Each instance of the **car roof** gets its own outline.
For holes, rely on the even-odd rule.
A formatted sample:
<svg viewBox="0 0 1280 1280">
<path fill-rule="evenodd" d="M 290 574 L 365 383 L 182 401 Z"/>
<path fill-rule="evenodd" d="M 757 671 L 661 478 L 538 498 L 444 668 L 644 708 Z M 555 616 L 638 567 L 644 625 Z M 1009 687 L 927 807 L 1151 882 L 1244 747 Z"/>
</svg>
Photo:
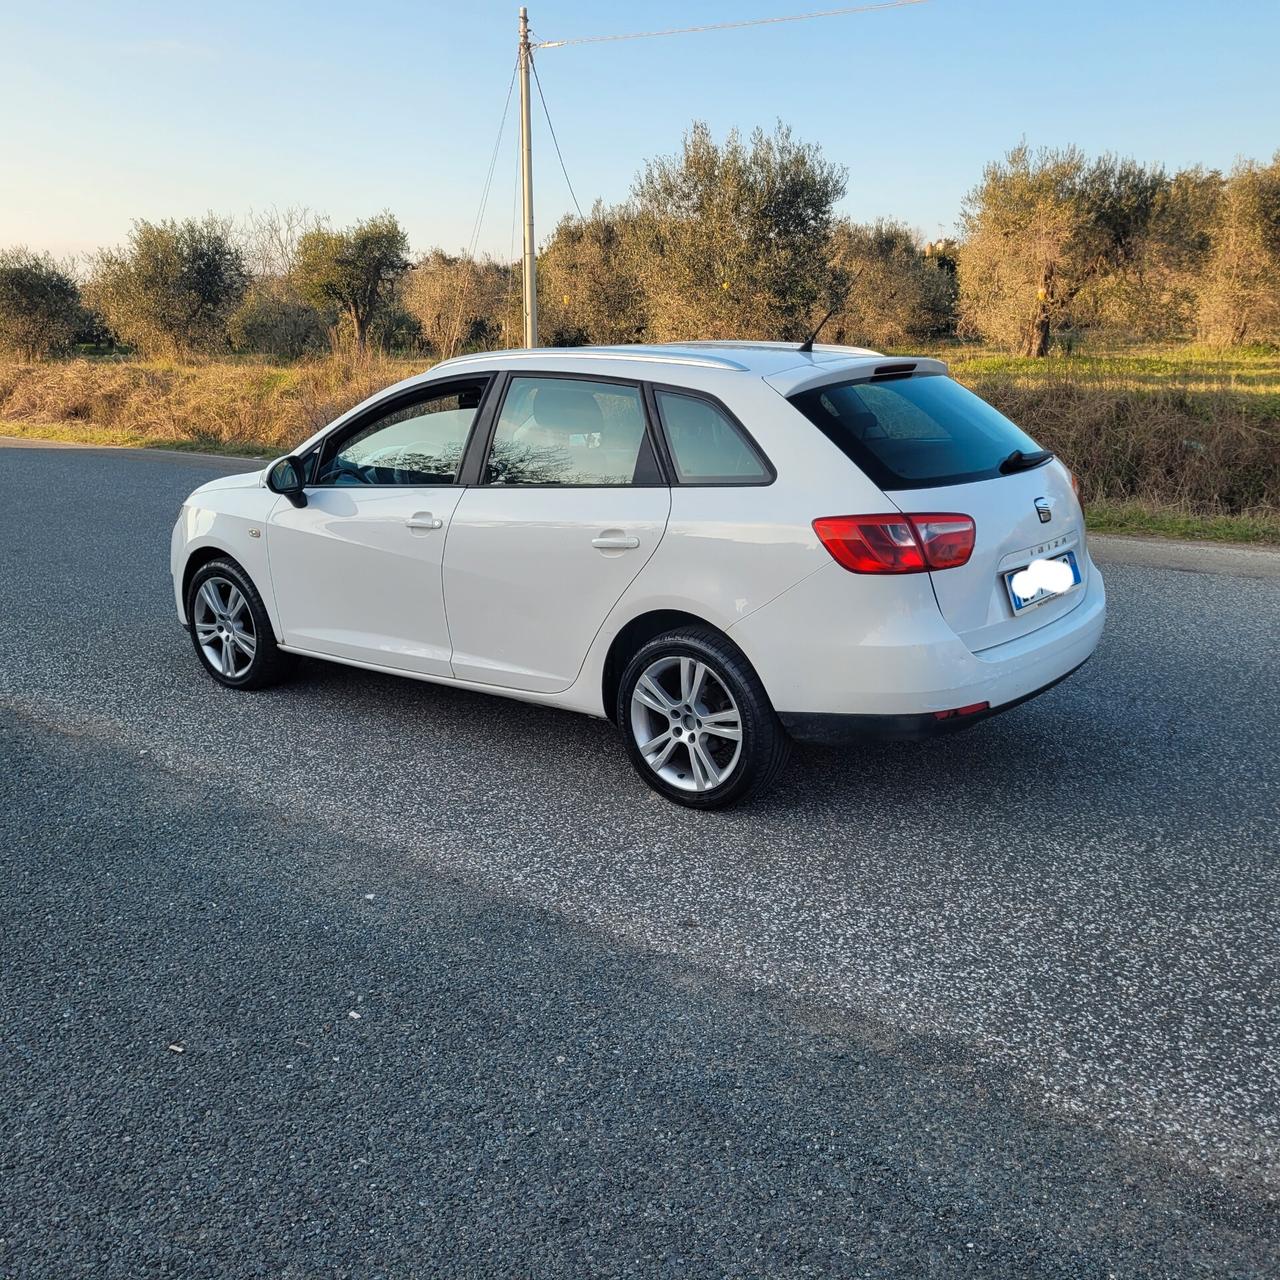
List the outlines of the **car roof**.
<svg viewBox="0 0 1280 1280">
<path fill-rule="evenodd" d="M 854 359 L 881 358 L 880 353 L 864 348 L 816 344 L 811 352 L 801 352 L 799 343 L 734 341 L 692 341 L 677 343 L 519 349 L 487 352 L 455 357 L 432 368 L 431 374 L 482 366 L 493 368 L 519 368 L 532 361 L 544 367 L 563 369 L 580 366 L 584 371 L 610 363 L 643 364 L 662 366 L 682 365 L 692 368 L 767 376 L 797 365 L 828 364 Z"/>
<path fill-rule="evenodd" d="M 701 340 L 677 343 L 518 349 L 479 353 L 452 358 L 437 365 L 424 378 L 431 379 L 471 371 L 528 368 L 531 364 L 543 371 L 645 379 L 710 388 L 744 374 L 764 379 L 776 390 L 788 396 L 803 388 L 845 378 L 892 372 L 947 373 L 944 362 L 922 357 L 889 357 L 872 349 L 832 344 L 815 344 L 811 351 L 802 351 L 799 344 L 790 342 Z"/>
</svg>

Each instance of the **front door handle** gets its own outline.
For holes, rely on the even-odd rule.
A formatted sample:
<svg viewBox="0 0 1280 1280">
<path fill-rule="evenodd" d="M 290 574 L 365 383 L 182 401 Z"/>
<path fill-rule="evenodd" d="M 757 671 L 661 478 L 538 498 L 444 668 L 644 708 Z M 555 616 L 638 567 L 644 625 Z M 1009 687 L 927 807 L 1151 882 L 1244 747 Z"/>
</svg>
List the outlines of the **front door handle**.
<svg viewBox="0 0 1280 1280">
<path fill-rule="evenodd" d="M 406 527 L 412 530 L 439 530 L 444 523 L 441 519 L 433 517 L 430 512 L 417 513 L 405 522 Z"/>
<path fill-rule="evenodd" d="M 639 547 L 640 541 L 638 537 L 624 535 L 602 534 L 592 539 L 591 545 L 596 549 L 605 550 L 619 550 L 634 549 Z"/>
</svg>

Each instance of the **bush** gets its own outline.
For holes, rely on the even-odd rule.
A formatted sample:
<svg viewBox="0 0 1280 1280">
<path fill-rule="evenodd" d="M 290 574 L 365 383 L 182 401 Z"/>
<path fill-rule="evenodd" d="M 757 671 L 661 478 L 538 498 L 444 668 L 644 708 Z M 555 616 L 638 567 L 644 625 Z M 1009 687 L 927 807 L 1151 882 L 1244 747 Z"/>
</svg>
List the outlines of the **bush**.
<svg viewBox="0 0 1280 1280">
<path fill-rule="evenodd" d="M 952 326 L 956 292 L 953 262 L 945 255 L 919 247 L 909 229 L 901 223 L 880 221 L 871 226 L 843 223 L 835 228 L 833 258 L 838 268 L 849 280 L 847 298 L 823 332 L 836 342 L 883 348 L 898 347 L 944 335 Z"/>
<path fill-rule="evenodd" d="M 417 322 L 421 341 L 437 359 L 443 360 L 465 351 L 519 344 L 521 286 L 510 267 L 486 259 L 479 261 L 453 256 L 436 249 L 419 260 L 408 273 L 402 291 L 402 306 Z"/>
<path fill-rule="evenodd" d="M 370 359 L 327 359 L 284 367 L 243 363 L 214 363 L 192 366 L 125 361 L 78 359 L 45 364 L 0 364 L 0 418 L 16 424 L 76 424 L 75 438 L 106 443 L 136 443 L 221 450 L 283 453 L 375 391 L 419 370 L 421 366 Z"/>
<path fill-rule="evenodd" d="M 23 359 L 42 359 L 65 353 L 72 345 L 85 320 L 79 290 L 73 277 L 47 254 L 37 255 L 23 247 L 0 252 L 0 348 Z"/>
<path fill-rule="evenodd" d="M 123 341 L 145 355 L 177 356 L 200 352 L 226 351 L 229 346 L 228 323 L 246 291 L 248 276 L 242 252 L 233 241 L 228 223 L 210 216 L 202 220 L 135 222 L 127 247 L 100 253 L 85 295 Z"/>
<path fill-rule="evenodd" d="M 249 290 L 241 304 L 229 319 L 228 327 L 231 344 L 236 351 L 266 355 L 282 360 L 295 360 L 307 355 L 324 354 L 328 348 L 328 327 L 324 316 L 313 307 L 295 298 L 291 298 L 269 283 L 255 283 Z"/>
</svg>

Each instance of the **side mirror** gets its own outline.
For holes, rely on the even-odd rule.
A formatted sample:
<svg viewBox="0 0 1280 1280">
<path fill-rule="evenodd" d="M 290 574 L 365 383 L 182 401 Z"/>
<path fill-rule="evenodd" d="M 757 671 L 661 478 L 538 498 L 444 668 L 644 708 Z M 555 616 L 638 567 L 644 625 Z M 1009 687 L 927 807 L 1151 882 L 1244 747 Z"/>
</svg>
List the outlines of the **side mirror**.
<svg viewBox="0 0 1280 1280">
<path fill-rule="evenodd" d="M 290 456 L 279 460 L 272 465 L 267 475 L 267 487 L 273 492 L 287 497 L 295 507 L 304 507 L 308 502 L 305 494 L 301 466 L 297 459 Z"/>
</svg>

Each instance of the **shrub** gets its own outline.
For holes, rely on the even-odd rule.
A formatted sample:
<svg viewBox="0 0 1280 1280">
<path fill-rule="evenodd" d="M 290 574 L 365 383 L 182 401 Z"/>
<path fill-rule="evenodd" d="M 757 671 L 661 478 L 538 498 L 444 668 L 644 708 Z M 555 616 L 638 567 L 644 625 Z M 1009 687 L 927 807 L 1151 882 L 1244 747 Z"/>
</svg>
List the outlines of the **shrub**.
<svg viewBox="0 0 1280 1280">
<path fill-rule="evenodd" d="M 25 359 L 41 359 L 64 353 L 71 347 L 85 319 L 78 287 L 70 273 L 47 254 L 39 255 L 20 247 L 0 252 L 0 348 Z"/>
<path fill-rule="evenodd" d="M 295 360 L 305 355 L 320 355 L 328 349 L 328 327 L 324 317 L 314 307 L 290 296 L 271 282 L 256 282 L 247 292 L 241 304 L 228 320 L 229 339 L 236 351 L 266 355 L 283 360 Z"/>
<path fill-rule="evenodd" d="M 211 215 L 203 220 L 135 222 L 126 247 L 99 253 L 85 295 L 123 341 L 145 355 L 176 356 L 199 352 L 225 351 L 229 346 L 228 323 L 246 291 L 248 277 L 242 253 L 232 239 L 229 224 Z"/>
</svg>

